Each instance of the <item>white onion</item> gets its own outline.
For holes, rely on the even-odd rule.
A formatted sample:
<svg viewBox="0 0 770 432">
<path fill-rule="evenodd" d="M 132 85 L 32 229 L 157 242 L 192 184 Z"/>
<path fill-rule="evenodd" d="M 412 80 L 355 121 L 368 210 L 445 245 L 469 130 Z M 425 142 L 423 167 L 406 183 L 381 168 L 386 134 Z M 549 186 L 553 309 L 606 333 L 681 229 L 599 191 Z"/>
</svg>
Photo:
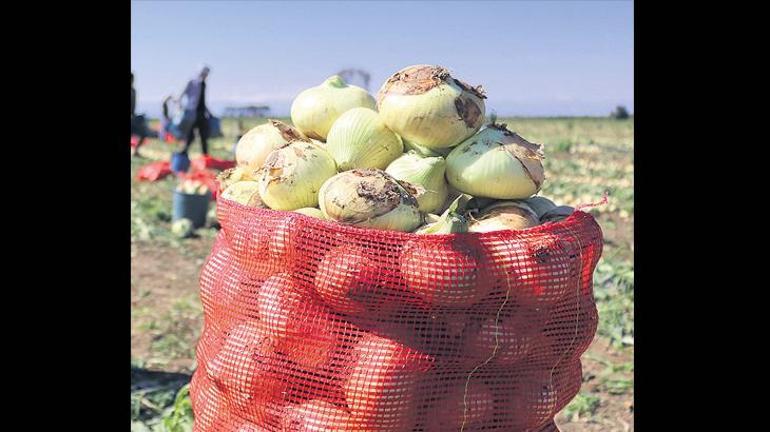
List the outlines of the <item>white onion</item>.
<svg viewBox="0 0 770 432">
<path fill-rule="evenodd" d="M 260 173 L 259 184 L 259 193 L 264 203 L 272 209 L 279 210 L 294 210 L 305 207 L 315 207 L 318 203 L 318 191 L 325 181 L 336 174 L 336 166 L 331 156 L 319 146 L 306 141 L 298 140 L 272 152 L 267 158 Z"/>
<path fill-rule="evenodd" d="M 239 166 L 248 167 L 250 171 L 257 170 L 261 167 L 269 153 L 296 139 L 301 139 L 302 137 L 299 131 L 293 127 L 277 120 L 270 119 L 265 123 L 253 128 L 243 135 L 238 142 L 236 150 L 236 160 Z"/>
<path fill-rule="evenodd" d="M 361 227 L 409 232 L 415 229 L 422 221 L 416 198 L 400 183 L 382 170 L 368 169 L 366 170 L 352 170 L 338 174 L 323 184 L 319 193 L 319 207 L 327 219 Z"/>
<path fill-rule="evenodd" d="M 415 153 L 406 153 L 395 160 L 387 167 L 386 172 L 398 180 L 405 181 L 422 187 L 424 191 L 416 196 L 420 211 L 427 213 L 437 212 L 443 205 L 448 195 L 448 185 L 445 178 L 446 161 L 441 157 L 422 157 Z"/>
<path fill-rule="evenodd" d="M 403 153 L 403 145 L 400 138 L 393 132 L 385 126 L 376 111 L 368 108 L 353 108 L 341 115 L 334 123 L 329 131 L 325 147 L 334 159 L 340 171 L 346 171 L 358 168 L 372 168 L 385 169 L 389 164 Z"/>
<path fill-rule="evenodd" d="M 543 154 L 540 145 L 531 143 L 509 130 L 502 124 L 491 124 L 453 149 L 447 158 L 447 181 L 459 191 L 478 197 L 501 199 L 522 199 L 527 198 L 539 191 L 544 181 L 544 172 L 542 164 Z"/>
<path fill-rule="evenodd" d="M 294 100 L 291 107 L 291 117 L 293 125 L 309 138 L 325 141 L 330 128 L 337 118 L 350 109 L 360 107 L 375 109 L 376 103 L 373 97 L 364 89 L 353 85 L 347 85 L 340 76 L 335 75 L 325 80 L 321 85 L 302 91 Z"/>
<path fill-rule="evenodd" d="M 389 128 L 411 143 L 431 149 L 437 149 L 453 147 L 472 135 L 482 126 L 485 114 L 484 93 L 480 86 L 474 88 L 452 77 L 447 69 L 439 66 L 423 65 L 413 65 L 396 72 L 382 86 L 378 95 L 378 109 L 383 120 Z"/>
</svg>

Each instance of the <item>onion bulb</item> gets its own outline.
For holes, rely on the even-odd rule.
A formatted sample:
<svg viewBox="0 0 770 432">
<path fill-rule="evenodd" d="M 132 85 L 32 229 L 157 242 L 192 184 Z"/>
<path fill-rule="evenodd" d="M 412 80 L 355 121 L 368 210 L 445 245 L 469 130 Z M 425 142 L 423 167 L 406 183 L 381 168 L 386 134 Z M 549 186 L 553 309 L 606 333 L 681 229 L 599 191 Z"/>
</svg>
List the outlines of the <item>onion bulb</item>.
<svg viewBox="0 0 770 432">
<path fill-rule="evenodd" d="M 315 431 L 319 432 L 330 431 L 350 431 L 354 430 L 354 423 L 352 422 L 350 413 L 324 400 L 315 399 L 296 406 L 290 406 L 282 417 L 283 430 L 288 431 Z"/>
<path fill-rule="evenodd" d="M 488 294 L 491 288 L 490 277 L 483 247 L 468 240 L 447 239 L 436 243 L 429 243 L 421 239 L 407 243 L 402 253 L 400 269 L 409 290 L 423 298 L 429 304 L 440 307 L 468 307 L 478 302 Z"/>
<path fill-rule="evenodd" d="M 322 212 L 317 208 L 313 207 L 306 207 L 298 209 L 297 209 L 293 211 L 307 216 L 316 218 L 321 219 L 325 219 Z"/>
<path fill-rule="evenodd" d="M 259 184 L 259 194 L 262 199 L 271 209 L 280 210 L 294 210 L 305 207 L 315 207 L 318 203 L 318 191 L 325 181 L 336 174 L 335 162 L 329 154 L 320 147 L 307 141 L 296 140 L 269 154 L 260 173 Z"/>
<path fill-rule="evenodd" d="M 499 202 L 482 210 L 481 214 L 476 220 L 472 222 L 469 228 L 469 232 L 487 232 L 503 230 L 519 230 L 539 225 L 539 220 L 535 212 L 526 204 L 522 202 L 508 201 L 503 202 Z"/>
<path fill-rule="evenodd" d="M 410 232 L 420 225 L 422 220 L 416 199 L 408 189 L 409 185 L 401 183 L 382 170 L 372 169 L 346 171 L 330 178 L 321 187 L 318 198 L 320 208 L 326 218 L 346 224 L 369 228 Z"/>
<path fill-rule="evenodd" d="M 241 166 L 235 166 L 237 167 L 230 168 L 219 173 L 216 177 L 219 187 L 219 192 L 222 192 L 234 183 L 247 180 L 254 180 L 251 175 L 251 171 Z"/>
<path fill-rule="evenodd" d="M 344 113 L 350 109 L 358 107 L 364 107 L 373 109 L 377 106 L 374 99 L 365 89 L 352 85 L 348 85 L 338 74 L 330 77 L 320 85 L 303 91 L 294 100 L 291 107 L 291 119 L 296 128 L 308 137 L 326 142 L 327 135 L 333 123 Z"/>
<path fill-rule="evenodd" d="M 242 136 L 237 145 L 236 152 L 236 161 L 239 166 L 249 167 L 250 170 L 258 170 L 263 164 L 269 153 L 296 139 L 302 139 L 300 132 L 295 128 L 280 121 L 270 119 L 265 123 L 255 127 Z"/>
<path fill-rule="evenodd" d="M 541 196 L 534 196 L 529 198 L 524 201 L 537 215 L 538 218 L 542 218 L 545 213 L 557 207 L 555 203 L 549 199 Z"/>
<path fill-rule="evenodd" d="M 447 69 L 439 66 L 425 65 L 413 65 L 396 72 L 382 86 L 378 95 L 378 109 L 385 124 L 404 139 L 414 144 L 432 149 L 450 148 L 458 144 L 475 133 L 483 124 L 485 113 L 484 94 L 481 86 L 473 87 L 452 77 Z"/>
<path fill-rule="evenodd" d="M 385 126 L 376 111 L 368 108 L 359 107 L 350 109 L 339 117 L 334 123 L 329 131 L 325 148 L 334 159 L 340 171 L 346 171 L 358 168 L 372 168 L 385 169 L 389 164 L 403 153 L 403 145 L 400 138 L 393 132 Z"/>
<path fill-rule="evenodd" d="M 426 213 L 434 213 L 442 207 L 448 195 L 448 187 L 445 177 L 446 161 L 441 157 L 421 157 L 415 153 L 406 153 L 394 161 L 387 167 L 386 172 L 398 180 L 405 181 L 415 185 L 421 186 L 424 190 L 416 196 L 418 202 L 419 210 Z"/>
<path fill-rule="evenodd" d="M 247 206 L 259 208 L 268 208 L 262 201 L 258 191 L 259 187 L 259 183 L 255 181 L 248 181 L 239 181 L 227 187 L 222 194 L 223 198 L 231 200 Z"/>
<path fill-rule="evenodd" d="M 494 418 L 495 399 L 491 390 L 481 379 L 474 379 L 464 380 L 446 389 L 447 394 L 442 398 L 431 415 L 426 416 L 426 426 L 422 429 L 426 432 L 441 432 L 467 430 L 477 431 L 485 424 L 489 424 Z"/>
<path fill-rule="evenodd" d="M 526 199 L 539 191 L 544 180 L 544 170 L 542 164 L 543 154 L 540 145 L 531 143 L 506 128 L 504 124 L 492 124 L 487 127 L 452 150 L 447 159 L 447 179 L 450 184 L 460 191 L 474 196 L 501 199 Z"/>
</svg>

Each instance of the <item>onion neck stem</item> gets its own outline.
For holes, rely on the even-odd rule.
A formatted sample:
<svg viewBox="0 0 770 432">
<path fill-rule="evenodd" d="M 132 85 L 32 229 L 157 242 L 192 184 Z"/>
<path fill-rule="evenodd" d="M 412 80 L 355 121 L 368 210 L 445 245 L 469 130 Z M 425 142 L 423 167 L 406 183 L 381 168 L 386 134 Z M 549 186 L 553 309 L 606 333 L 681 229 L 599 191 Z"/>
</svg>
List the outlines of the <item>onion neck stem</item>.
<svg viewBox="0 0 770 432">
<path fill-rule="evenodd" d="M 344 80 L 338 75 L 336 75 L 329 77 L 324 83 L 324 85 L 331 87 L 341 88 L 346 86 L 346 84 Z"/>
</svg>

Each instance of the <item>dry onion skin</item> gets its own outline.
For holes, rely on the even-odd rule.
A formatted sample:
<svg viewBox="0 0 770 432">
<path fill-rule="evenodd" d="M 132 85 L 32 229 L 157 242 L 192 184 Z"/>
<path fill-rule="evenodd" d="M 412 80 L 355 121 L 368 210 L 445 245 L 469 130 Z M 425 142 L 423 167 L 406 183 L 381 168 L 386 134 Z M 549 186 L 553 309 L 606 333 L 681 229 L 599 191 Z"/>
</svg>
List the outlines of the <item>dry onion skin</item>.
<svg viewBox="0 0 770 432">
<path fill-rule="evenodd" d="M 302 91 L 294 100 L 291 107 L 291 119 L 296 128 L 309 138 L 326 142 L 329 130 L 338 117 L 350 109 L 360 107 L 375 109 L 376 103 L 373 97 L 364 89 L 354 85 L 349 85 L 337 74 L 326 79 L 321 85 Z"/>
<path fill-rule="evenodd" d="M 446 161 L 441 157 L 421 157 L 417 153 L 411 152 L 402 155 L 387 167 L 386 172 L 398 180 L 402 180 L 421 187 L 423 190 L 418 192 L 417 199 L 420 211 L 426 213 L 434 213 L 441 209 L 445 202 L 448 195 L 448 185 L 445 178 Z"/>
<path fill-rule="evenodd" d="M 458 144 L 475 133 L 482 126 L 485 115 L 485 96 L 481 86 L 473 87 L 452 77 L 447 69 L 439 66 L 425 65 L 413 65 L 396 72 L 383 84 L 378 94 L 377 104 L 381 117 L 387 126 L 405 140 L 415 145 L 432 149 L 450 148 Z"/>
<path fill-rule="evenodd" d="M 251 172 L 243 167 L 239 166 L 230 168 L 219 173 L 216 177 L 219 187 L 219 191 L 221 192 L 228 188 L 231 185 L 241 181 L 254 180 L 251 175 Z"/>
<path fill-rule="evenodd" d="M 540 222 L 535 211 L 531 209 L 528 205 L 522 202 L 517 202 L 510 201 L 506 202 L 500 202 L 488 207 L 482 211 L 480 216 L 469 225 L 469 232 L 488 232 L 504 230 L 519 230 L 537 226 Z"/>
<path fill-rule="evenodd" d="M 347 171 L 336 175 L 323 184 L 319 193 L 319 207 L 327 219 L 359 227 L 408 232 L 412 231 L 422 223 L 422 216 L 418 208 L 417 200 L 408 189 L 409 185 L 402 184 L 384 171 L 375 169 Z"/>
<path fill-rule="evenodd" d="M 377 112 L 368 108 L 353 108 L 341 115 L 333 124 L 328 134 L 325 147 L 334 159 L 340 172 L 358 168 L 373 168 L 384 169 L 404 152 L 401 138 L 388 128 L 380 118 Z"/>
<path fill-rule="evenodd" d="M 336 174 L 336 166 L 331 156 L 319 146 L 308 141 L 297 140 L 269 154 L 260 172 L 259 183 L 259 194 L 264 203 L 274 210 L 294 210 L 306 207 L 315 207 L 318 203 L 318 191 L 325 181 Z"/>
<path fill-rule="evenodd" d="M 262 201 L 258 192 L 259 186 L 259 182 L 247 180 L 234 183 L 227 187 L 222 193 L 222 198 L 231 200 L 247 206 L 258 208 L 268 208 Z"/>
<path fill-rule="evenodd" d="M 462 192 L 477 197 L 500 199 L 526 199 L 539 191 L 545 179 L 542 161 L 544 157 L 541 146 L 527 141 L 501 124 L 493 123 L 452 150 L 447 159 L 447 180 L 453 187 Z"/>
<path fill-rule="evenodd" d="M 272 151 L 277 149 L 296 139 L 302 139 L 301 133 L 295 128 L 280 121 L 270 119 L 265 123 L 253 128 L 243 135 L 238 142 L 236 149 L 236 161 L 239 166 L 246 167 L 250 170 L 258 170 L 263 164 L 266 158 Z"/>
</svg>

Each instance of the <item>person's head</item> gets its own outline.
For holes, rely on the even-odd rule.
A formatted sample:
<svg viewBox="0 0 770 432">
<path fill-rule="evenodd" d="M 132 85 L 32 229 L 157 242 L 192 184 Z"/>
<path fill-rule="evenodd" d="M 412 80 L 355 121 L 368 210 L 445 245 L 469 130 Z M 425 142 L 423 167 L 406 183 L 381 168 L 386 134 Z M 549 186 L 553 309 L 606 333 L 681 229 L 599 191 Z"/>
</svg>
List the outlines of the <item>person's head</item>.
<svg viewBox="0 0 770 432">
<path fill-rule="evenodd" d="M 210 72 L 210 70 L 209 66 L 205 65 L 202 65 L 200 69 L 199 76 L 202 80 L 205 80 L 208 76 Z"/>
<path fill-rule="evenodd" d="M 133 72 L 131 72 L 131 84 L 133 84 L 134 78 Z"/>
</svg>

